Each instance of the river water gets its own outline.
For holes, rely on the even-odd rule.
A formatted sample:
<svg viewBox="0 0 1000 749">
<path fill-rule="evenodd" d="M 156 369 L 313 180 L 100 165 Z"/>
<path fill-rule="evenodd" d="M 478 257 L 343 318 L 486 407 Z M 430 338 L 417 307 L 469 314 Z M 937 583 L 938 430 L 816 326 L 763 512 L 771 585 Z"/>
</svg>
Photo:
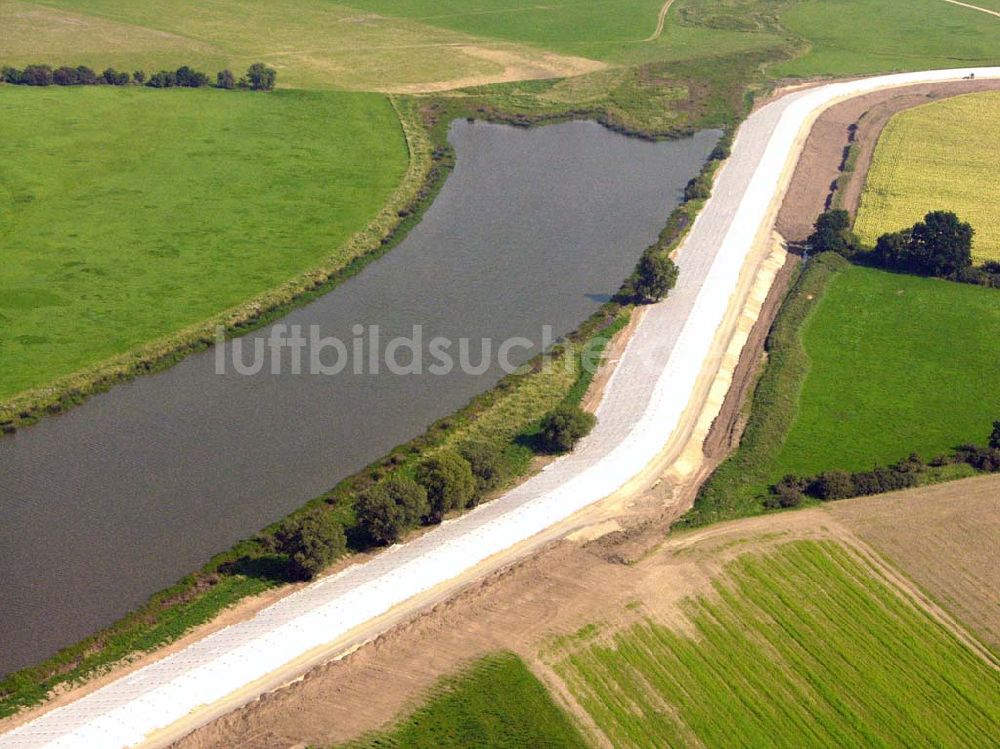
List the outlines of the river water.
<svg viewBox="0 0 1000 749">
<path fill-rule="evenodd" d="M 114 621 L 218 552 L 290 512 L 492 386 L 504 373 L 495 356 L 485 373 L 432 374 L 427 344 L 437 336 L 453 341 L 450 356 L 458 363 L 461 338 L 467 338 L 470 364 L 480 363 L 483 338 L 491 338 L 493 348 L 517 335 L 533 342 L 533 348 L 511 347 L 509 362 L 519 364 L 538 352 L 547 325 L 555 338 L 571 331 L 615 291 L 644 248 L 652 242 L 719 137 L 716 130 L 673 142 L 653 143 L 620 136 L 592 122 L 574 122 L 529 129 L 456 120 L 448 135 L 456 151 L 456 167 L 421 222 L 398 247 L 328 294 L 275 323 L 300 327 L 305 338 L 314 324 L 320 336 L 340 339 L 350 354 L 361 341 L 360 374 L 355 374 L 353 357 L 339 374 L 311 375 L 308 343 L 299 374 L 292 373 L 292 353 L 284 350 L 279 373 L 271 373 L 270 349 L 263 346 L 265 364 L 258 375 L 235 372 L 228 343 L 221 375 L 215 349 L 194 355 L 167 371 L 122 384 L 76 408 L 0 440 L 0 673 L 28 665 Z M 372 326 L 377 326 L 381 351 L 394 336 L 414 337 L 413 325 L 420 325 L 423 374 L 394 375 L 381 357 L 378 375 L 368 365 Z M 264 343 L 275 333 L 272 326 L 240 339 L 243 365 L 251 364 L 255 340 Z M 404 344 L 393 359 L 404 368 L 414 369 L 411 348 Z M 328 346 L 320 362 L 332 368 L 338 351 Z"/>
</svg>

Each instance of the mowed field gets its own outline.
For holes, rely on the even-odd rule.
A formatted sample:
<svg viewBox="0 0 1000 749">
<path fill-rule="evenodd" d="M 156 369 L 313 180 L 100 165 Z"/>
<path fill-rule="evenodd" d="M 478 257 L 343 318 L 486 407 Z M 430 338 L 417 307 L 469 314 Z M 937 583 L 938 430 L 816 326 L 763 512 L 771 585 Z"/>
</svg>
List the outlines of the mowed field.
<svg viewBox="0 0 1000 749">
<path fill-rule="evenodd" d="M 133 68 L 190 64 L 214 70 L 226 66 L 240 69 L 259 58 L 278 68 L 280 86 L 383 90 L 430 90 L 496 82 L 588 74 L 606 65 L 701 61 L 708 70 L 717 58 L 752 50 L 768 51 L 776 76 L 858 73 L 1000 62 L 1000 28 L 989 16 L 935 0 L 840 0 L 833 2 L 778 0 L 674 0 L 660 29 L 661 0 L 558 0 L 541 4 L 503 0 L 363 0 L 342 4 L 313 0 L 279 0 L 265 4 L 242 0 L 170 0 L 160 3 L 135 3 L 124 0 L 0 0 L 0 62 L 22 64 L 39 61 Z"/>
<path fill-rule="evenodd" d="M 276 92 L 270 95 L 212 90 L 83 88 L 0 88 L 0 116 L 6 136 L 0 144 L 0 327 L 0 400 L 77 371 L 215 315 L 329 259 L 335 260 L 346 240 L 375 216 L 405 173 L 408 150 L 391 104 L 379 95 L 311 92 Z"/>
<path fill-rule="evenodd" d="M 1000 417 L 1000 292 L 992 289 L 850 266 L 835 276 L 800 332 L 809 363 L 792 427 L 772 462 L 770 481 L 775 481 L 788 472 L 808 476 L 829 469 L 864 470 L 894 462 L 915 451 L 928 459 L 966 442 L 985 444 L 993 420 Z"/>
<path fill-rule="evenodd" d="M 797 747 L 894 746 L 989 746 L 997 739 L 1000 711 L 996 698 L 1000 675 L 938 623 L 882 581 L 863 561 L 834 541 L 800 541 L 783 544 L 768 553 L 746 554 L 729 564 L 714 584 L 713 593 L 686 601 L 684 625 L 666 626 L 651 619 L 610 635 L 595 628 L 571 639 L 555 668 L 578 701 L 614 747 L 733 746 L 734 736 L 745 746 Z"/>
<path fill-rule="evenodd" d="M 951 210 L 974 227 L 973 255 L 978 260 L 1000 259 L 1000 221 L 997 216 L 1000 203 L 1000 118 L 1000 92 L 986 92 L 957 97 L 907 110 L 893 116 L 881 135 L 862 195 L 855 228 L 862 238 L 872 244 L 880 234 L 910 226 L 931 210 Z"/>
</svg>

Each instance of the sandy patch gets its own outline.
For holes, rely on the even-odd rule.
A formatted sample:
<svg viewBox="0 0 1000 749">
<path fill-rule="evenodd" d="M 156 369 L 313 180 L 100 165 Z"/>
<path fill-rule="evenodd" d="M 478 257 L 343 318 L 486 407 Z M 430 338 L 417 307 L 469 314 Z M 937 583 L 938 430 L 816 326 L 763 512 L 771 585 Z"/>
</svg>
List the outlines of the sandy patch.
<svg viewBox="0 0 1000 749">
<path fill-rule="evenodd" d="M 385 91 L 391 93 L 426 93 L 498 83 L 527 80 L 572 77 L 605 69 L 607 64 L 585 58 L 561 55 L 548 52 L 540 52 L 536 55 L 529 55 L 521 51 L 505 48 L 498 48 L 467 44 L 452 45 L 456 51 L 477 61 L 485 61 L 500 66 L 500 71 L 496 73 L 468 75 L 448 80 L 387 87 Z"/>
</svg>

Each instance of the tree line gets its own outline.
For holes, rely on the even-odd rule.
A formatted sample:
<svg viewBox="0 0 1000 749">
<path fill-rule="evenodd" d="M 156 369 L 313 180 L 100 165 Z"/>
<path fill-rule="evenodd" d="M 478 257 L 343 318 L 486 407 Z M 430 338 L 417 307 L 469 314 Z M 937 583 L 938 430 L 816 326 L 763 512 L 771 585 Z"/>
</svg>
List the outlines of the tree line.
<svg viewBox="0 0 1000 749">
<path fill-rule="evenodd" d="M 410 530 L 422 524 L 428 525 L 440 523 L 450 512 L 475 507 L 484 496 L 507 481 L 506 463 L 501 448 L 487 441 L 470 441 L 453 448 L 442 449 L 418 463 L 412 473 L 399 469 L 370 486 L 355 497 L 354 508 L 357 529 L 376 545 L 387 545 L 397 542 Z M 327 508 L 316 508 L 281 527 L 271 540 L 273 550 L 286 556 L 288 576 L 298 579 L 309 579 L 347 552 L 347 539 L 343 526 Z M 566 453 L 592 429 L 596 421 L 594 416 L 575 405 L 561 404 L 540 420 L 535 448 L 550 453 Z"/>
<path fill-rule="evenodd" d="M 873 248 L 864 246 L 851 229 L 850 216 L 846 210 L 834 209 L 821 213 L 814 225 L 814 231 L 807 240 L 810 249 L 816 252 L 833 251 L 857 263 L 890 270 L 1000 288 L 1000 262 L 988 261 L 979 266 L 973 266 L 972 253 L 973 227 L 951 211 L 933 211 L 926 214 L 923 220 L 906 229 L 881 235 Z"/>
<path fill-rule="evenodd" d="M 159 70 L 148 76 L 142 69 L 131 72 L 119 71 L 110 67 L 99 73 L 84 65 L 54 67 L 44 64 L 27 65 L 23 68 L 3 67 L 0 71 L 0 81 L 14 85 L 41 86 L 57 85 L 61 86 L 104 85 L 123 86 L 130 85 L 143 85 L 154 88 L 198 88 L 212 85 L 222 89 L 234 89 L 238 88 L 261 91 L 272 91 L 275 85 L 277 73 L 275 69 L 258 62 L 249 66 L 245 74 L 239 79 L 228 69 L 217 72 L 214 85 L 207 74 L 185 65 L 173 70 Z"/>
<path fill-rule="evenodd" d="M 961 446 L 950 455 L 938 456 L 926 464 L 915 452 L 905 459 L 886 467 L 876 467 L 869 471 L 851 472 L 834 470 L 807 477 L 789 474 L 771 487 L 764 504 L 769 509 L 796 507 L 807 497 L 824 501 L 831 501 L 855 497 L 872 495 L 914 487 L 920 484 L 920 476 L 930 468 L 942 467 L 951 464 L 967 464 L 980 473 L 1000 473 L 1000 420 L 993 422 L 993 429 L 986 446 L 970 444 Z"/>
</svg>

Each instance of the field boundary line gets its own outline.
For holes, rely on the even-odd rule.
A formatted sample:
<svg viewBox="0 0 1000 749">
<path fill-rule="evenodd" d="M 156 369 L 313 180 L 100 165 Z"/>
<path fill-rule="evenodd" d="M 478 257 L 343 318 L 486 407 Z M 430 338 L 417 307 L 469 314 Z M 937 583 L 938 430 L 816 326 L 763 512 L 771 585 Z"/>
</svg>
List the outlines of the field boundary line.
<svg viewBox="0 0 1000 749">
<path fill-rule="evenodd" d="M 836 521 L 837 532 L 833 534 L 836 539 L 855 554 L 894 590 L 948 631 L 973 653 L 988 665 L 995 669 L 1000 669 L 1000 660 L 969 631 L 963 623 L 938 604 L 889 560 L 847 528 Z"/>
<path fill-rule="evenodd" d="M 971 4 L 966 3 L 959 0 L 944 0 L 944 1 L 954 5 L 977 11 L 1000 18 L 1000 12 L 992 10 Z"/>
</svg>

